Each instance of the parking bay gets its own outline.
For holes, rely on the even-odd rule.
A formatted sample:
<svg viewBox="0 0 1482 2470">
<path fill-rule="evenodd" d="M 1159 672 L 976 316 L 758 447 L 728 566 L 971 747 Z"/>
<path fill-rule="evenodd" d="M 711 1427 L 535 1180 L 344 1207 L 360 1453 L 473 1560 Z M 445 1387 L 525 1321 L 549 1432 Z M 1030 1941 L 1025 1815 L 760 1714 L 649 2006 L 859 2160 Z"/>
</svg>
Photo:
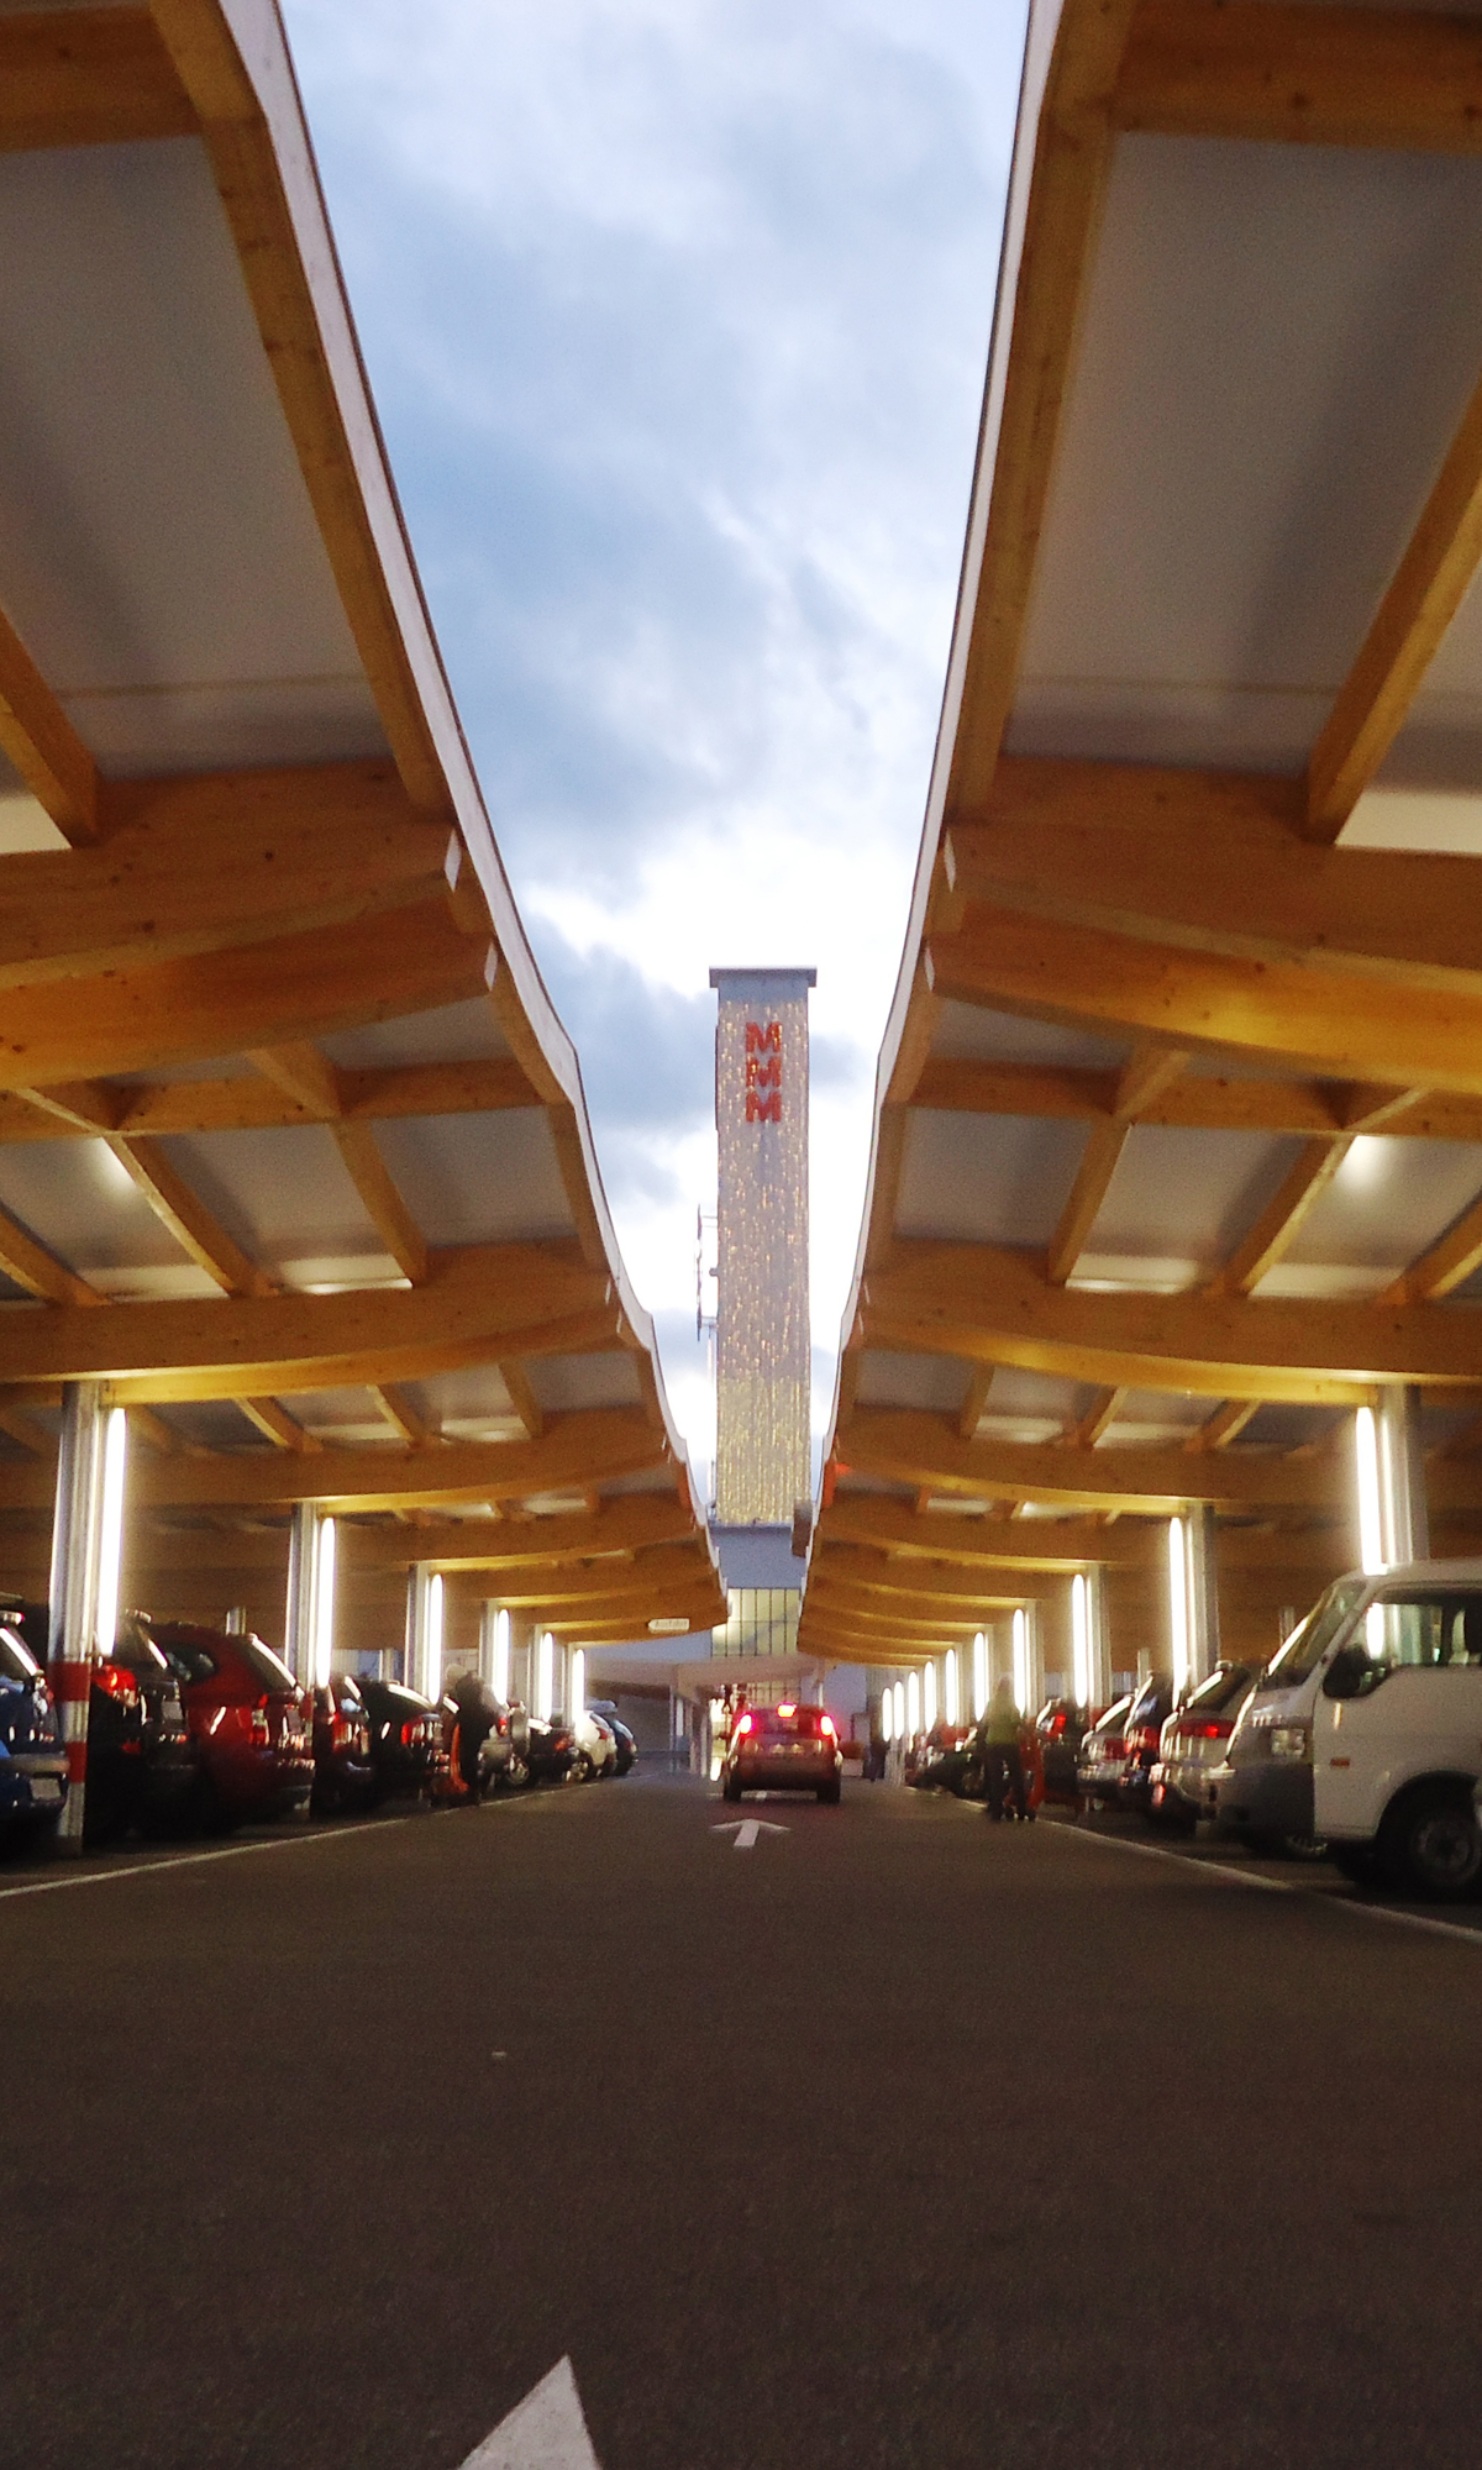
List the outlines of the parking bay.
<svg viewBox="0 0 1482 2470">
<path fill-rule="evenodd" d="M 0 2124 L 8 2374 L 0 2457 L 35 2464 L 452 2470 L 567 2357 L 602 2470 L 794 2470 L 797 2464 L 1123 2463 L 1428 2460 L 1475 2441 L 1474 2292 L 1482 2259 L 1482 2144 L 1474 2088 L 1482 1980 L 1475 1947 L 1338 1910 L 1322 1894 L 1241 1894 L 1191 1863 L 1137 1860 L 1068 1828 L 992 1829 L 976 1808 L 851 1783 L 840 1809 L 767 1805 L 789 1830 L 738 1861 L 705 1786 L 638 1776 L 623 1785 L 380 1826 L 0 1904 L 8 2095 Z"/>
</svg>

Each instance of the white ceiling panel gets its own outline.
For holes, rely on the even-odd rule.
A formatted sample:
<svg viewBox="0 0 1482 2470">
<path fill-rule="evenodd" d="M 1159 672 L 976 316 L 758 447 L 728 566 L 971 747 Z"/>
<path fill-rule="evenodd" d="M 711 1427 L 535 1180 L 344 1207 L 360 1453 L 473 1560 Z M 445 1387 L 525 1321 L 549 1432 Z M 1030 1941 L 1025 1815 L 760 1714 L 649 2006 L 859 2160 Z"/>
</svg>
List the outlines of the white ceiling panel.
<svg viewBox="0 0 1482 2470">
<path fill-rule="evenodd" d="M 82 1278 L 95 1278 L 110 1293 L 218 1294 L 219 1289 L 194 1265 L 102 1141 L 81 1139 L 0 1145 L 0 1205 Z"/>
<path fill-rule="evenodd" d="M 1349 665 L 1475 383 L 1482 342 L 1482 162 L 1437 154 L 1162 138 L 1126 137 L 1118 143 L 1038 565 L 1022 680 L 1008 742 L 1018 751 L 1297 770 Z"/>
<path fill-rule="evenodd" d="M 932 1038 L 932 1055 L 946 1058 L 1053 1064 L 1115 1069 L 1131 1052 L 1128 1042 L 1104 1039 L 1089 1032 L 945 999 L 938 1010 Z"/>
<path fill-rule="evenodd" d="M 1025 1246 L 1047 1245 L 1072 1186 L 1087 1135 L 1082 1124 L 914 1109 L 908 1112 L 896 1211 L 896 1230 L 901 1236 Z"/>
<path fill-rule="evenodd" d="M 321 1046 L 332 1062 L 345 1069 L 378 1069 L 428 1062 L 450 1062 L 504 1058 L 511 1052 L 489 1003 L 478 998 L 380 1022 L 324 1039 Z"/>
<path fill-rule="evenodd" d="M 203 144 L 188 138 L 136 145 L 0 155 L 0 563 L 9 614 L 105 770 L 123 773 L 318 760 L 383 752 L 385 742 L 283 418 Z"/>
<path fill-rule="evenodd" d="M 333 1282 L 339 1275 L 368 1284 L 401 1276 L 373 1226 L 328 1130 L 311 1126 L 173 1137 L 163 1144 L 174 1166 L 257 1266 L 295 1286 Z"/>
<path fill-rule="evenodd" d="M 1482 1192 L 1482 1144 L 1360 1137 L 1307 1218 L 1285 1258 L 1288 1269 L 1311 1264 L 1397 1273 L 1431 1244 Z"/>
<path fill-rule="evenodd" d="M 538 1107 L 472 1115 L 392 1119 L 377 1124 L 377 1138 L 386 1163 L 403 1194 L 414 1200 L 417 1222 L 432 1245 L 455 1245 L 558 1238 L 576 1232 L 548 1116 Z"/>
<path fill-rule="evenodd" d="M 549 1413 L 637 1406 L 643 1402 L 636 1357 L 627 1352 L 614 1351 L 599 1354 L 553 1356 L 532 1361 L 525 1368 L 540 1404 Z"/>
<path fill-rule="evenodd" d="M 1300 1142 L 1272 1136 L 1137 1126 L 1126 1143 L 1086 1247 L 1081 1269 L 1089 1275 L 1092 1258 L 1188 1264 L 1191 1275 L 1214 1271 L 1231 1252 L 1279 1186 L 1300 1150 Z"/>
<path fill-rule="evenodd" d="M 858 1405 L 919 1409 L 955 1413 L 963 1404 L 970 1376 L 970 1367 L 949 1357 L 865 1349 L 860 1355 L 856 1396 Z"/>
</svg>

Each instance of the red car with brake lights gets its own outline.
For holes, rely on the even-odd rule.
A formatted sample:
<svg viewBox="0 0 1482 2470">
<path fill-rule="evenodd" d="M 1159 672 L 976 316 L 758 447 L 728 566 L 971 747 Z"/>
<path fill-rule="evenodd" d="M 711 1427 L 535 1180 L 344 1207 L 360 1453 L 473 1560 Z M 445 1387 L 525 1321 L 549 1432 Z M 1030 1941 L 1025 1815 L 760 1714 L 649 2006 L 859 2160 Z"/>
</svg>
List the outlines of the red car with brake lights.
<svg viewBox="0 0 1482 2470">
<path fill-rule="evenodd" d="M 840 1801 L 843 1760 L 834 1719 L 822 1708 L 787 1702 L 771 1708 L 749 1707 L 736 1717 L 721 1770 L 724 1798 L 737 1802 L 747 1790 L 811 1790 L 822 1803 Z"/>
<path fill-rule="evenodd" d="M 207 1818 L 222 1827 L 290 1813 L 307 1803 L 315 1780 L 310 1699 L 280 1659 L 260 1639 L 181 1623 L 150 1623 L 149 1634 L 178 1676 L 187 1722 L 201 1762 L 201 1788 Z"/>
</svg>

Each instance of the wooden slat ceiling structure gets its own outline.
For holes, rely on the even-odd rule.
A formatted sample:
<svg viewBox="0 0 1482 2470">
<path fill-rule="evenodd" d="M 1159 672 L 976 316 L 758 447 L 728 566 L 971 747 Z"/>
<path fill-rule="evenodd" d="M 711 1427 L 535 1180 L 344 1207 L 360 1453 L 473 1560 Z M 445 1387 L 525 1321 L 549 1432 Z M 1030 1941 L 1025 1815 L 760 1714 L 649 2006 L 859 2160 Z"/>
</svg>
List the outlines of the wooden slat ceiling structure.
<svg viewBox="0 0 1482 2470">
<path fill-rule="evenodd" d="M 1434 1549 L 1476 1549 L 1482 1462 L 1482 594 L 1482 13 L 1225 0 L 1038 0 L 1032 11 L 978 464 L 944 709 L 901 978 L 881 1060 L 871 1181 L 800 1635 L 807 1647 L 884 1662 L 959 1641 L 1003 1603 L 1043 1598 L 1063 1622 L 1068 1570 L 1105 1568 L 1117 1667 L 1166 1653 L 1161 1518 L 1190 1501 L 1213 1504 L 1226 1646 L 1269 1654 L 1278 1613 L 1355 1559 L 1348 1411 L 1388 1382 L 1420 1385 Z"/>
<path fill-rule="evenodd" d="M 342 1517 L 348 1644 L 394 1643 L 408 1562 L 437 1562 L 458 1599 L 495 1595 L 566 1637 L 641 1636 L 651 1617 L 708 1626 L 725 1604 L 656 1369 L 650 1325 L 628 1288 L 601 1192 L 574 1054 L 543 989 L 515 909 L 434 643 L 367 391 L 281 26 L 271 0 L 189 0 L 37 11 L 0 9 L 0 1259 L 0 1584 L 44 1584 L 61 1383 L 96 1377 L 136 1432 L 127 1586 L 156 1609 L 201 1613 L 239 1600 L 276 1635 L 292 1504 L 320 1500 Z"/>
</svg>

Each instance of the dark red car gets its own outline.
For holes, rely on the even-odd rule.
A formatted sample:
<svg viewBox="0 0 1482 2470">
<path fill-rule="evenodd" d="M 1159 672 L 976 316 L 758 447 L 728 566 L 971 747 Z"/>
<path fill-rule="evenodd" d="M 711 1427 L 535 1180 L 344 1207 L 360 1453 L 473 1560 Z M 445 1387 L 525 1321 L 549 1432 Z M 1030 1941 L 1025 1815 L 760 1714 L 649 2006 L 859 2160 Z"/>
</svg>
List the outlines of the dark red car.
<svg viewBox="0 0 1482 2470">
<path fill-rule="evenodd" d="M 200 1757 L 203 1816 L 220 1827 L 287 1814 L 307 1803 L 314 1783 L 311 1700 L 276 1654 L 255 1636 L 231 1634 L 183 1623 L 150 1622 L 148 1632 L 177 1675 L 191 1738 Z"/>
</svg>

